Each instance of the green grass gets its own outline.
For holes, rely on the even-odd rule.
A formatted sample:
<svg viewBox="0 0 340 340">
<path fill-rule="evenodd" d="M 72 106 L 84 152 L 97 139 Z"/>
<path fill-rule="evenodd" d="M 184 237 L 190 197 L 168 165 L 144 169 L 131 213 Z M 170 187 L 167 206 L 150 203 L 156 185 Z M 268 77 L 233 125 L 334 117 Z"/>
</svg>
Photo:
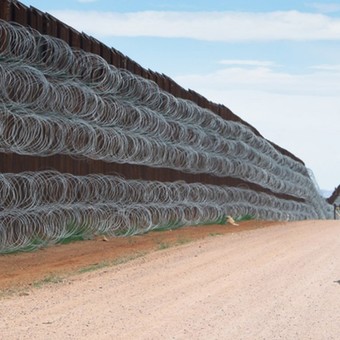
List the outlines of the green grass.
<svg viewBox="0 0 340 340">
<path fill-rule="evenodd" d="M 170 243 L 166 242 L 160 242 L 158 245 L 158 250 L 161 250 L 169 248 L 171 245 Z"/>
<path fill-rule="evenodd" d="M 198 226 L 200 225 L 204 226 L 209 225 L 225 225 L 227 223 L 227 219 L 225 214 L 224 214 L 215 220 L 205 221 L 197 224 Z"/>
<path fill-rule="evenodd" d="M 88 240 L 94 237 L 89 233 L 87 224 L 78 225 L 73 221 L 66 226 L 67 234 L 67 236 L 62 238 L 57 241 L 57 244 L 67 244 L 78 241 Z"/>
<path fill-rule="evenodd" d="M 68 244 L 74 242 L 92 239 L 94 235 L 89 232 L 88 224 L 77 225 L 75 221 L 71 221 L 66 228 L 67 232 L 67 236 L 59 239 L 56 243 L 59 244 Z M 49 245 L 49 241 L 37 236 L 32 239 L 30 243 L 24 246 L 19 249 L 11 250 L 0 250 L 1 255 L 20 253 L 18 252 L 31 252 Z M 161 231 L 174 230 L 184 226 L 186 224 L 179 222 L 181 221 L 170 221 L 161 226 L 151 230 L 152 231 Z M 227 225 L 227 218 L 225 214 L 224 214 L 215 220 L 202 222 L 196 225 Z M 246 221 L 254 219 L 254 217 L 248 214 L 235 218 L 236 222 Z M 115 236 L 123 236 L 127 237 L 132 236 L 133 232 L 129 233 L 124 230 L 118 230 L 115 232 Z M 163 249 L 170 247 L 166 244 L 160 244 L 158 248 Z"/>
<path fill-rule="evenodd" d="M 22 247 L 17 249 L 1 250 L 0 249 L 0 254 L 3 255 L 7 255 L 14 254 L 22 252 L 32 252 L 47 246 L 47 241 L 42 239 L 38 237 L 36 237 L 32 239 L 30 243 Z"/>
<path fill-rule="evenodd" d="M 120 257 L 112 261 L 110 265 L 114 266 L 129 262 L 130 261 L 144 256 L 148 253 L 144 251 L 140 251 L 133 254 L 126 256 Z"/>
<path fill-rule="evenodd" d="M 220 236 L 224 234 L 217 232 L 213 232 L 215 233 L 209 233 L 209 236 L 213 237 L 218 236 Z"/>
<path fill-rule="evenodd" d="M 79 234 L 75 233 L 77 234 L 70 235 L 66 237 L 59 240 L 58 240 L 57 244 L 68 244 L 74 242 L 88 240 L 91 238 L 84 236 L 86 235 Z"/>
<path fill-rule="evenodd" d="M 63 282 L 64 279 L 60 276 L 52 274 L 45 277 L 44 279 L 33 282 L 32 286 L 36 288 L 40 288 L 45 285 L 50 284 L 55 284 Z"/>
<path fill-rule="evenodd" d="M 181 245 L 192 242 L 193 240 L 189 238 L 187 238 L 179 237 L 177 240 L 176 245 Z"/>
<path fill-rule="evenodd" d="M 69 272 L 62 276 L 54 274 L 48 275 L 42 279 L 33 282 L 30 286 L 38 289 L 43 287 L 46 285 L 63 283 L 70 277 L 80 274 L 95 271 L 103 268 L 116 266 L 117 265 L 123 264 L 146 255 L 148 253 L 140 251 L 126 256 L 119 257 L 111 261 L 104 261 L 87 266 L 75 271 Z M 14 295 L 17 296 L 22 296 L 29 295 L 29 287 L 13 287 L 5 290 L 0 290 L 0 299 L 9 297 Z"/>
<path fill-rule="evenodd" d="M 146 255 L 146 252 L 137 252 L 135 253 L 130 255 L 119 257 L 111 261 L 104 261 L 87 266 L 82 268 L 77 271 L 77 273 L 83 273 L 95 271 L 106 267 L 110 267 L 122 264 Z"/>
<path fill-rule="evenodd" d="M 78 270 L 78 273 L 83 273 L 90 272 L 107 267 L 110 265 L 108 261 L 103 261 L 98 263 L 92 264 L 90 265 L 85 267 Z"/>
<path fill-rule="evenodd" d="M 222 215 L 222 216 L 218 218 L 215 222 L 215 224 L 221 225 L 225 225 L 227 220 L 227 218 L 225 214 Z"/>
<path fill-rule="evenodd" d="M 235 221 L 239 222 L 243 221 L 247 221 L 255 219 L 254 218 L 254 216 L 247 214 L 245 215 L 244 215 L 235 219 Z"/>
<path fill-rule="evenodd" d="M 9 288 L 2 290 L 0 290 L 0 299 L 5 298 L 7 298 L 13 296 L 29 296 L 32 288 L 38 289 L 42 288 L 47 285 L 55 284 L 59 284 L 60 283 L 65 282 L 65 277 L 60 276 L 55 274 L 46 275 L 43 279 L 32 282 L 29 286 L 17 286 Z"/>
<path fill-rule="evenodd" d="M 158 244 L 157 250 L 162 250 L 177 246 L 186 244 L 191 242 L 194 241 L 193 239 L 179 236 L 176 241 L 171 242 L 167 242 L 159 241 Z"/>
<path fill-rule="evenodd" d="M 56 275 L 51 275 L 47 276 L 41 280 L 33 282 L 32 287 L 39 288 L 48 284 L 57 284 L 63 282 L 66 278 L 77 274 L 95 271 L 107 267 L 114 266 L 125 263 L 143 256 L 149 252 L 138 252 L 133 254 L 117 258 L 111 261 L 104 261 L 84 267 L 63 277 Z M 86 230 L 85 226 L 77 228 L 73 225 L 71 223 L 69 227 L 76 232 L 58 242 L 62 244 L 88 239 L 89 236 Z M 5 252 L 4 254 L 8 254 L 27 251 L 25 252 L 33 251 L 47 245 L 46 241 L 38 237 L 35 237 L 30 244 L 18 250 Z M 178 237 L 177 241 L 172 243 L 159 241 L 158 244 L 158 250 L 161 250 L 176 246 L 185 244 L 193 241 L 193 239 L 182 237 Z M 178 228 L 184 225 L 178 222 L 171 221 L 160 228 L 155 229 L 155 231 L 161 231 Z M 24 290 L 13 289 L 13 290 L 0 291 L 0 298 L 15 294 L 15 295 L 19 294 L 28 295 L 28 293 Z M 199 225 L 219 224 L 226 225 L 226 216 L 224 215 L 218 219 L 204 224 L 202 223 Z M 254 219 L 254 217 L 250 215 L 244 215 L 234 220 L 236 221 L 246 221 Z M 211 236 L 215 236 L 224 235 L 221 233 L 213 232 L 208 235 Z M 131 242 L 134 242 L 131 237 Z"/>
<path fill-rule="evenodd" d="M 164 231 L 177 229 L 185 225 L 179 221 L 169 221 L 163 225 L 156 228 L 152 229 L 152 231 Z"/>
<path fill-rule="evenodd" d="M 54 243 L 60 244 L 67 244 L 73 242 L 87 240 L 91 239 L 94 235 L 89 234 L 88 228 L 86 224 L 78 225 L 73 221 L 66 225 L 67 236 L 59 239 Z M 30 252 L 35 251 L 44 247 L 45 247 L 54 242 L 52 242 L 37 235 L 33 237 L 29 243 L 24 246 L 20 248 L 11 250 L 12 249 L 6 250 L 0 250 L 0 254 L 13 254 L 23 252 Z"/>
<path fill-rule="evenodd" d="M 227 224 L 227 215 L 223 214 L 222 216 L 217 219 L 217 220 L 206 223 L 204 225 L 214 224 L 223 225 Z M 234 218 L 235 222 L 239 222 L 253 220 L 254 218 L 252 215 L 246 214 L 245 215 Z"/>
</svg>

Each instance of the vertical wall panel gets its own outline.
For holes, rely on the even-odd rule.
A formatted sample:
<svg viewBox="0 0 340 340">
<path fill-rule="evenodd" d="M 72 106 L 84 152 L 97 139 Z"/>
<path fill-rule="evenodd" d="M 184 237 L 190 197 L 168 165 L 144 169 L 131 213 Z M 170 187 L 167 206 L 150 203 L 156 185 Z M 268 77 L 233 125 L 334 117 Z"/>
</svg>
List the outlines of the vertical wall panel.
<svg viewBox="0 0 340 340">
<path fill-rule="evenodd" d="M 57 30 L 58 38 L 62 39 L 63 40 L 67 43 L 69 44 L 70 42 L 70 34 L 69 27 L 66 25 L 60 22 L 58 22 L 57 25 L 58 29 Z"/>
<path fill-rule="evenodd" d="M 138 76 L 143 76 L 144 72 L 144 69 L 143 68 L 140 64 L 136 63 L 135 64 L 135 74 L 140 75 Z"/>
<path fill-rule="evenodd" d="M 119 51 L 119 67 L 125 69 L 127 68 L 127 57 L 121 53 Z"/>
<path fill-rule="evenodd" d="M 46 34 L 49 35 L 56 37 L 58 36 L 57 18 L 56 20 L 56 18 L 48 14 L 47 13 L 44 17 L 45 23 Z"/>
<path fill-rule="evenodd" d="M 113 48 L 110 49 L 111 53 L 111 59 L 112 65 L 113 65 L 118 68 L 119 66 L 120 68 L 120 58 L 119 54 L 117 50 Z"/>
<path fill-rule="evenodd" d="M 72 28 L 69 29 L 69 33 L 70 45 L 74 48 L 81 49 L 81 36 L 77 31 Z"/>
<path fill-rule="evenodd" d="M 102 44 L 96 39 L 92 37 L 90 38 L 91 46 L 91 53 L 93 53 L 99 55 L 100 55 L 101 49 L 100 45 Z"/>
<path fill-rule="evenodd" d="M 29 14 L 28 11 L 29 11 L 28 7 L 27 7 L 20 3 L 13 3 L 12 8 L 12 20 L 24 26 L 27 26 L 28 22 L 28 18 Z"/>
<path fill-rule="evenodd" d="M 112 63 L 111 56 L 111 50 L 105 45 L 101 43 L 100 47 L 101 51 L 101 56 L 105 59 L 107 63 L 111 64 Z"/>
<path fill-rule="evenodd" d="M 13 19 L 11 15 L 11 4 L 9 0 L 1 0 L 0 3 L 0 19 L 2 19 L 8 21 L 14 20 Z"/>
<path fill-rule="evenodd" d="M 33 7 L 30 7 L 30 26 L 40 32 L 44 34 L 43 29 L 43 13 L 37 9 Z"/>
<path fill-rule="evenodd" d="M 126 69 L 132 73 L 134 73 L 134 64 L 132 60 L 130 58 L 126 57 Z"/>
</svg>

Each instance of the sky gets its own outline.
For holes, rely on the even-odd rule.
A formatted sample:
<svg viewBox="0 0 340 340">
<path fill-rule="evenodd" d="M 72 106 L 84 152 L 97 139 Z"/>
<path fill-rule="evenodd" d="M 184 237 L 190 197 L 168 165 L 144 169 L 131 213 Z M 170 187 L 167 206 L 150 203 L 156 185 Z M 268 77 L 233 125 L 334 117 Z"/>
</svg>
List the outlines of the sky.
<svg viewBox="0 0 340 340">
<path fill-rule="evenodd" d="M 212 101 L 223 104 L 243 119 L 253 125 L 264 137 L 285 148 L 303 160 L 313 173 L 320 189 L 332 191 L 340 184 L 340 1 L 246 0 L 197 0 L 193 1 L 177 0 L 61 0 L 57 1 L 35 0 L 21 0 L 25 5 L 32 6 L 49 13 L 78 30 L 93 36 L 105 44 L 118 50 L 144 67 L 169 76 L 185 88 L 189 88 L 203 95 Z"/>
</svg>

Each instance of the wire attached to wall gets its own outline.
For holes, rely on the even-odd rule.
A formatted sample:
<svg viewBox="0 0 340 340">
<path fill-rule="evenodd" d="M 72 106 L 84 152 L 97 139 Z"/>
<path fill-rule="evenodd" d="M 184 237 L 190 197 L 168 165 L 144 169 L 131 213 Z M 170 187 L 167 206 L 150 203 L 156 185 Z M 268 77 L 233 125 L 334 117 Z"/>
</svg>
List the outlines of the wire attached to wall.
<svg viewBox="0 0 340 340">
<path fill-rule="evenodd" d="M 105 195 L 93 196 L 93 192 L 100 192 L 102 185 L 116 187 L 117 183 L 106 176 L 78 177 L 64 174 L 24 173 L 19 175 L 3 174 L 2 193 L 0 232 L 7 248 L 25 244 L 36 230 L 50 240 L 56 240 L 65 235 L 67 223 L 74 220 L 96 230 L 121 230 L 120 225 L 128 233 L 143 232 L 172 219 L 185 223 L 195 224 L 196 218 L 201 221 L 220 217 L 227 208 L 236 214 L 248 213 L 263 219 L 283 219 L 330 218 L 331 208 L 320 195 L 308 171 L 304 165 L 281 153 L 268 142 L 243 124 L 225 120 L 211 111 L 200 107 L 191 101 L 178 98 L 160 89 L 154 82 L 108 64 L 104 59 L 97 55 L 73 49 L 62 40 L 41 34 L 35 30 L 0 20 L 0 152 L 39 156 L 62 154 L 107 162 L 137 164 L 173 169 L 194 174 L 208 174 L 220 177 L 234 177 L 250 183 L 254 183 L 273 192 L 302 198 L 305 203 L 284 201 L 271 196 L 241 189 L 221 187 L 221 195 L 225 198 L 227 189 L 234 199 L 227 204 L 222 201 L 204 200 L 205 196 L 212 197 L 210 186 L 198 184 L 193 188 L 198 202 L 188 201 L 187 197 L 177 200 L 169 194 L 188 188 L 186 185 L 152 182 L 152 186 L 162 188 L 164 197 L 150 195 L 149 199 L 133 198 L 138 195 L 133 187 L 144 191 L 147 182 L 132 182 L 120 180 L 119 187 L 124 187 L 127 204 L 124 210 L 115 196 L 104 200 Z M 38 190 L 48 191 L 54 198 L 54 191 L 50 191 L 44 182 L 52 179 L 52 189 L 64 196 L 46 201 L 37 195 Z M 138 216 L 143 225 L 139 227 L 130 222 L 130 216 Z M 110 220 L 119 216 L 120 222 L 115 224 Z M 79 199 L 71 200 L 75 191 Z M 213 190 L 219 192 L 220 188 L 214 185 Z M 88 192 L 83 183 L 93 191 Z M 161 201 L 167 196 L 169 201 Z"/>
</svg>

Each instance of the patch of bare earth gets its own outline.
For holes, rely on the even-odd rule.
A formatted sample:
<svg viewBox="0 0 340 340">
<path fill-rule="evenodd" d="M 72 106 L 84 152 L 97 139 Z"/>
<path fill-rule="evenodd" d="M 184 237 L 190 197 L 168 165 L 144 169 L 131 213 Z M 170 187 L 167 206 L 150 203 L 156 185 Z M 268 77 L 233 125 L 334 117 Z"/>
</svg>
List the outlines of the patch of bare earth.
<svg viewBox="0 0 340 340">
<path fill-rule="evenodd" d="M 90 266 L 94 268 L 103 264 L 113 262 L 123 262 L 127 259 L 137 257 L 148 252 L 196 240 L 209 236 L 213 236 L 266 227 L 274 224 L 274 222 L 250 220 L 250 221 L 239 222 L 239 226 L 225 225 L 211 225 L 179 228 L 175 230 L 152 232 L 142 235 L 118 238 L 107 238 L 99 237 L 93 240 L 75 242 L 68 244 L 62 244 L 40 249 L 36 251 L 27 253 L 20 253 L 5 255 L 0 255 L 0 290 L 14 289 L 19 286 L 24 287 L 38 281 L 43 280 L 46 276 L 63 275 L 75 272 L 79 270 L 85 269 Z"/>
<path fill-rule="evenodd" d="M 340 305 L 340 221 L 304 221 L 302 222 L 272 224 L 265 229 L 260 221 L 243 223 L 233 231 L 231 226 L 211 226 L 186 228 L 171 232 L 154 233 L 129 239 L 83 242 L 43 250 L 30 254 L 20 254 L 1 257 L 0 268 L 9 261 L 14 266 L 22 266 L 21 272 L 36 272 L 30 265 L 36 260 L 38 277 L 49 273 L 46 268 L 50 265 L 53 273 L 67 273 L 108 258 L 110 246 L 117 251 L 111 259 L 139 252 L 148 253 L 131 261 L 114 266 L 107 266 L 99 270 L 76 275 L 66 275 L 62 283 L 44 285 L 40 288 L 28 288 L 22 296 L 10 295 L 3 298 L 0 305 L 0 338 L 9 339 L 249 339 L 339 339 L 340 329 L 339 315 Z M 12 282 L 32 283 L 32 276 L 23 275 Z M 29 255 L 33 257 L 22 265 L 18 263 Z M 195 242 L 185 243 L 192 240 L 194 234 L 198 237 Z M 95 247 L 90 252 L 87 247 Z M 102 258 L 96 253 L 105 254 Z M 50 256 L 53 261 L 45 260 Z M 10 276 L 8 267 L 5 272 Z"/>
</svg>

